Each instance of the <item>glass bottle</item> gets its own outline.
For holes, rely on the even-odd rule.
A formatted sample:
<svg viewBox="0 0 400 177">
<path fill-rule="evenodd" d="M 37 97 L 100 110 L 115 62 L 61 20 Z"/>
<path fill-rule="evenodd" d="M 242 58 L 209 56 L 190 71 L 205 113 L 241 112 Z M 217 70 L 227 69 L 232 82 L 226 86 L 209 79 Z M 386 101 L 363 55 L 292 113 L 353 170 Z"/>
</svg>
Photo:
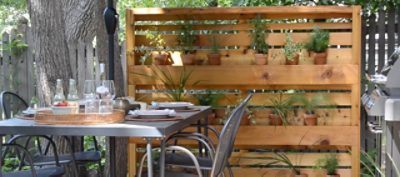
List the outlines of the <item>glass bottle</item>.
<svg viewBox="0 0 400 177">
<path fill-rule="evenodd" d="M 76 86 L 76 81 L 74 79 L 70 79 L 69 82 L 69 92 L 67 98 L 68 101 L 78 101 L 79 99 L 78 92 Z"/>
<path fill-rule="evenodd" d="M 61 79 L 57 79 L 56 84 L 56 90 L 55 95 L 53 99 L 53 103 L 56 104 L 62 102 L 66 101 L 65 100 L 65 97 L 63 89 L 63 81 Z"/>
</svg>

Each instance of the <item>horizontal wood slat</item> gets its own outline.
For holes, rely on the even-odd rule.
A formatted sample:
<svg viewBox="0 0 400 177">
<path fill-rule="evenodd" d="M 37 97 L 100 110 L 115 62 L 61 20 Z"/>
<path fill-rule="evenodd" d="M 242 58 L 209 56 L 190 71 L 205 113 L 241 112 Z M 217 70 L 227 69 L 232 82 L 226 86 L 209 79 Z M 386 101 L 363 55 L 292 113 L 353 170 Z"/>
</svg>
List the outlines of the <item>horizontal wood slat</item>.
<svg viewBox="0 0 400 177">
<path fill-rule="evenodd" d="M 264 86 L 273 85 L 338 85 L 355 84 L 359 82 L 357 76 L 359 73 L 357 65 L 323 65 L 325 66 L 308 65 L 286 66 L 287 65 L 271 66 L 240 65 L 235 67 L 225 66 L 212 66 L 190 67 L 186 66 L 187 70 L 194 70 L 191 77 L 191 83 L 198 81 L 203 81 L 198 85 L 266 85 Z M 132 85 L 149 85 L 162 84 L 148 77 L 139 75 L 140 74 L 152 75 L 151 66 L 129 66 L 129 77 L 128 83 Z M 173 77 L 178 77 L 182 71 L 183 67 L 165 66 L 159 66 L 158 69 L 171 72 Z"/>
<path fill-rule="evenodd" d="M 244 177 L 290 177 L 294 175 L 290 170 L 286 169 L 278 169 L 258 168 L 233 168 L 233 171 L 235 176 Z M 305 169 L 301 169 L 301 173 L 308 174 L 308 177 L 326 177 L 326 173 L 322 170 Z M 338 169 L 338 173 L 340 174 L 340 177 L 355 177 L 360 175 L 351 175 L 351 169 Z"/>
<path fill-rule="evenodd" d="M 194 46 L 211 46 L 212 44 L 211 40 L 214 36 L 217 41 L 219 46 L 250 46 L 251 42 L 250 33 L 242 32 L 244 33 L 232 34 L 223 34 L 197 35 L 197 41 Z M 352 37 L 351 39 L 352 33 L 350 32 L 337 32 L 333 33 L 330 33 L 330 38 L 329 45 L 352 45 Z M 274 46 L 283 46 L 285 43 L 286 33 L 270 33 L 266 39 L 269 45 Z M 166 43 L 166 46 L 178 46 L 178 35 L 160 35 Z M 145 35 L 135 35 L 135 46 L 152 46 L 149 39 L 147 39 Z M 303 43 L 307 41 L 310 33 L 291 33 L 294 42 L 298 42 Z"/>
<path fill-rule="evenodd" d="M 322 29 L 327 29 L 331 30 L 336 29 L 341 29 L 339 30 L 347 29 L 351 30 L 351 23 L 293 23 L 289 24 L 285 23 L 271 23 L 266 26 L 266 29 L 275 30 L 282 30 L 280 29 L 287 30 L 312 30 L 316 25 Z M 205 24 L 200 25 L 193 25 L 193 30 L 252 30 L 253 26 L 249 24 L 211 24 L 213 25 Z M 182 29 L 182 25 L 135 25 L 135 29 L 139 31 L 141 30 L 158 31 L 178 31 Z"/>
</svg>

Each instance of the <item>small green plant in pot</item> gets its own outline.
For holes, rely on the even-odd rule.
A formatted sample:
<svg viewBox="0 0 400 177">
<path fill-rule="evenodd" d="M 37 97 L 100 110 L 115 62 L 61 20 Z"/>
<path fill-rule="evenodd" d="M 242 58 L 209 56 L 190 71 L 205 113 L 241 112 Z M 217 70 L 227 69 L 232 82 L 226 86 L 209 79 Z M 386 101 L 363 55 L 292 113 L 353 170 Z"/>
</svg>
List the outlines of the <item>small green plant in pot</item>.
<svg viewBox="0 0 400 177">
<path fill-rule="evenodd" d="M 300 170 L 288 157 L 285 153 L 281 152 L 279 153 L 275 153 L 275 156 L 271 157 L 266 157 L 266 159 L 271 160 L 273 161 L 265 165 L 267 166 L 271 166 L 272 165 L 279 164 L 279 165 L 283 163 L 283 164 L 287 165 L 288 168 L 294 173 L 294 177 L 305 177 L 309 176 L 306 174 L 302 174 Z"/>
<path fill-rule="evenodd" d="M 148 43 L 152 46 L 154 46 L 154 48 L 156 51 L 157 52 L 152 52 L 150 55 L 153 60 L 153 64 L 158 65 L 170 65 L 174 62 L 173 61 L 169 52 L 164 51 L 164 50 L 166 43 L 161 34 L 157 33 L 153 33 L 149 31 L 146 31 L 146 40 L 147 38 L 150 42 Z"/>
<path fill-rule="evenodd" d="M 327 97 L 325 95 L 321 94 L 315 94 L 310 98 L 305 95 L 298 95 L 293 97 L 294 102 L 298 102 L 303 105 L 305 110 L 304 119 L 305 125 L 312 126 L 313 126 L 317 125 L 319 116 L 315 112 L 319 105 L 329 103 L 329 101 Z"/>
<path fill-rule="evenodd" d="M 337 174 L 337 170 L 339 166 L 339 164 L 338 160 L 336 156 L 332 154 L 333 155 L 329 155 L 324 158 L 320 159 L 317 160 L 316 164 L 316 168 L 321 169 L 322 169 L 326 170 L 327 174 L 327 177 L 341 177 L 339 176 L 341 175 Z"/>
<path fill-rule="evenodd" d="M 327 63 L 327 51 L 329 44 L 329 31 L 325 30 L 322 30 L 318 27 L 314 27 L 313 31 L 308 42 L 306 43 L 305 48 L 310 52 L 310 56 L 314 59 L 314 64 L 317 65 L 323 65 Z"/>
<path fill-rule="evenodd" d="M 267 42 L 266 43 L 266 38 L 268 33 L 265 32 L 266 25 L 264 21 L 262 19 L 260 15 L 256 15 L 258 16 L 254 19 L 250 21 L 254 28 L 252 33 L 251 34 L 252 39 L 251 46 L 252 49 L 255 50 L 255 64 L 260 65 L 264 65 L 268 64 L 268 54 L 269 46 Z"/>
<path fill-rule="evenodd" d="M 196 36 L 194 33 L 193 29 L 193 25 L 189 22 L 185 22 L 185 24 L 183 25 L 181 30 L 182 32 L 178 39 L 179 41 L 179 43 L 182 48 L 181 58 L 183 66 L 184 65 L 194 65 L 195 63 L 195 52 L 194 45 L 196 41 Z"/>
<path fill-rule="evenodd" d="M 283 49 L 286 60 L 285 63 L 287 65 L 298 65 L 299 63 L 300 53 L 303 48 L 302 44 L 298 43 L 295 43 L 292 38 L 291 34 L 286 34 L 285 43 L 284 48 Z"/>
<path fill-rule="evenodd" d="M 204 92 L 196 94 L 194 96 L 198 101 L 199 105 L 204 106 L 212 106 L 210 107 L 215 108 L 218 104 L 218 102 L 224 95 L 220 93 L 216 93 L 211 90 L 205 90 Z M 208 115 L 208 122 L 209 124 L 213 123 L 216 118 L 216 114 L 213 108 L 213 111 L 213 112 Z"/>
<path fill-rule="evenodd" d="M 288 113 L 292 108 L 292 100 L 291 98 L 285 99 L 283 97 L 283 93 L 279 93 L 279 96 L 274 98 L 270 98 L 269 100 L 271 104 L 272 108 L 272 113 L 268 116 L 270 123 L 270 125 L 286 125 L 288 124 L 288 120 L 287 119 Z"/>
<path fill-rule="evenodd" d="M 210 65 L 220 65 L 221 63 L 221 55 L 219 49 L 219 47 L 217 39 L 216 39 L 214 35 L 212 39 L 211 38 L 211 42 L 212 46 L 211 51 L 209 54 L 207 54 L 208 61 Z"/>
</svg>

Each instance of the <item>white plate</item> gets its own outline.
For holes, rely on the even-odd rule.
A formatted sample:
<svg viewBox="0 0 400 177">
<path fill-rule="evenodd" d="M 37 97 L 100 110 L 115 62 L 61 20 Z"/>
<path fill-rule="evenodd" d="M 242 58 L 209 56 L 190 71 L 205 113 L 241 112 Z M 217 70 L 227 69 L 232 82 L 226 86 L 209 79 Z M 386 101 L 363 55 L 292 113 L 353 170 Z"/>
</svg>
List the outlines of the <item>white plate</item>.
<svg viewBox="0 0 400 177">
<path fill-rule="evenodd" d="M 157 103 L 157 106 L 160 107 L 185 107 L 193 106 L 193 104 L 189 102 L 161 102 Z"/>
<path fill-rule="evenodd" d="M 36 114 L 37 111 L 47 111 L 52 109 L 48 108 L 36 108 L 38 109 L 30 108 L 30 107 L 25 110 L 21 112 L 24 114 L 28 114 L 28 115 L 32 114 Z"/>
<path fill-rule="evenodd" d="M 129 114 L 135 117 L 150 118 L 164 118 L 169 116 L 171 117 L 176 116 L 176 112 L 173 110 L 136 110 L 134 111 L 129 111 Z"/>
</svg>

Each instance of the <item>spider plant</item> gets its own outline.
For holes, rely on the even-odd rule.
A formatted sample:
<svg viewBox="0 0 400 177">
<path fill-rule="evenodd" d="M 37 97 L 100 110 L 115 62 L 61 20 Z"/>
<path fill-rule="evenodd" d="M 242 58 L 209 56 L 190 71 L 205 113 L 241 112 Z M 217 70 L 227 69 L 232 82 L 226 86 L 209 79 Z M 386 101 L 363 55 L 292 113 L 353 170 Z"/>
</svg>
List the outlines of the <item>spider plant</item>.
<svg viewBox="0 0 400 177">
<path fill-rule="evenodd" d="M 295 175 L 299 175 L 301 174 L 300 171 L 287 156 L 284 152 L 280 153 L 275 152 L 275 156 L 271 157 L 266 157 L 266 159 L 271 160 L 273 161 L 265 165 L 267 166 L 276 165 L 274 164 L 282 163 L 288 166 L 289 169 L 295 173 Z"/>
<path fill-rule="evenodd" d="M 272 106 L 272 114 L 270 114 L 269 119 L 270 117 L 270 122 L 273 122 L 272 125 L 279 125 L 281 124 L 286 125 L 288 124 L 288 120 L 287 119 L 288 113 L 292 108 L 293 102 L 291 98 L 284 99 L 283 97 L 283 93 L 279 93 L 279 96 L 274 98 L 270 98 L 269 100 Z M 280 119 L 281 120 L 276 120 L 276 119 Z"/>
<path fill-rule="evenodd" d="M 164 94 L 172 101 L 184 101 L 184 98 L 187 92 L 187 87 L 190 86 L 194 86 L 200 83 L 202 81 L 198 80 L 193 82 L 190 82 L 190 78 L 193 74 L 193 70 L 187 70 L 187 68 L 186 67 L 182 67 L 182 72 L 180 72 L 180 75 L 176 78 L 168 69 L 164 70 L 157 66 L 153 66 L 155 67 L 151 67 L 151 74 L 135 73 L 136 74 L 143 76 L 148 77 L 157 81 L 159 81 L 162 83 L 162 87 L 157 88 L 160 89 L 165 90 Z"/>
</svg>

